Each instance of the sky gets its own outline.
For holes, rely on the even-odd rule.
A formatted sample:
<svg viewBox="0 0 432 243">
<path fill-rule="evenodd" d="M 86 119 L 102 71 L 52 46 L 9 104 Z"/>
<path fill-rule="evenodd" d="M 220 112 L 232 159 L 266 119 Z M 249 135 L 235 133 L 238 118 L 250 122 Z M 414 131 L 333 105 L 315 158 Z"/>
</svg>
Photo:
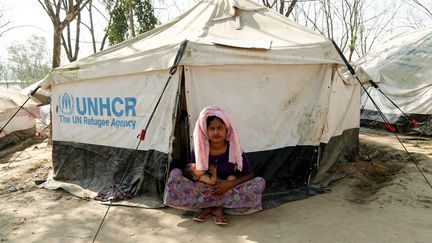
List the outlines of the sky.
<svg viewBox="0 0 432 243">
<path fill-rule="evenodd" d="M 52 39 L 53 27 L 50 19 L 37 0 L 0 0 L 0 9 L 3 10 L 3 19 L 0 24 L 10 20 L 8 27 L 17 27 L 5 33 L 0 39 L 0 61 L 3 61 L 7 59 L 7 47 L 13 43 L 24 43 L 27 39 L 33 35 L 43 36 L 47 42 L 48 50 L 52 52 Z M 165 0 L 163 5 L 155 3 L 155 14 L 162 23 L 174 18 L 194 5 L 198 0 L 169 1 Z M 91 45 L 91 39 L 89 34 L 85 34 L 81 37 L 79 57 L 80 59 L 93 53 Z M 101 40 L 104 34 L 103 30 L 106 26 L 106 22 L 100 14 L 94 14 L 95 26 L 99 27 L 96 33 L 96 39 Z M 82 28 L 81 31 L 86 33 L 86 29 Z M 103 6 L 99 6 L 101 10 L 103 10 Z"/>
<path fill-rule="evenodd" d="M 0 54 L 2 58 L 5 58 L 6 52 L 6 47 L 15 42 L 21 42 L 28 38 L 33 34 L 45 37 L 48 43 L 50 39 L 46 38 L 52 35 L 52 25 L 50 19 L 44 12 L 39 3 L 35 0 L 0 0 L 0 7 L 3 11 L 3 19 L 2 23 L 9 21 L 8 27 L 21 26 L 23 27 L 17 27 L 5 33 L 0 39 Z"/>
<path fill-rule="evenodd" d="M 16 27 L 3 35 L 0 39 L 0 62 L 7 60 L 7 56 L 6 47 L 14 43 L 24 43 L 32 34 L 42 36 L 47 40 L 47 49 L 52 53 L 52 24 L 49 18 L 37 0 L 0 0 L 0 9 L 4 15 L 2 20 L 0 20 L 0 25 L 6 21 L 11 21 L 8 27 Z M 155 16 L 163 23 L 178 16 L 180 14 L 196 4 L 200 0 L 152 0 L 155 8 Z M 79 59 L 92 54 L 90 34 L 85 34 L 80 37 L 80 48 Z M 96 39 L 101 40 L 104 34 L 103 30 L 106 26 L 106 20 L 99 14 L 94 14 L 95 25 L 99 27 L 96 33 Z M 401 6 L 407 7 L 411 0 L 392 0 L 394 1 L 372 2 L 376 5 L 381 5 L 381 8 Z M 392 4 L 388 6 L 382 5 L 384 2 Z M 82 33 L 89 32 L 85 29 L 81 28 Z M 399 14 L 401 16 L 408 16 L 411 14 Z M 385 35 L 395 34 L 394 32 L 390 32 Z M 398 12 L 402 13 L 403 9 L 399 9 Z M 68 59 L 62 56 L 63 61 Z M 95 3 L 102 0 L 94 0 Z M 432 0 L 420 0 L 428 2 Z M 103 10 L 102 5 L 99 9 Z"/>
</svg>

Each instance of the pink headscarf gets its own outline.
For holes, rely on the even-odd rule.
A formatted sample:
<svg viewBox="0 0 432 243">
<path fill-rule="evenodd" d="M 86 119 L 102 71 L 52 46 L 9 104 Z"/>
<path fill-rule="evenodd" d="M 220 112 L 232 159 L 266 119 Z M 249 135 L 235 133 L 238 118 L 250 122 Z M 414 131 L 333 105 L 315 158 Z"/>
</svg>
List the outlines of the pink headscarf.
<svg viewBox="0 0 432 243">
<path fill-rule="evenodd" d="M 238 131 L 231 116 L 228 111 L 224 108 L 220 106 L 208 106 L 201 111 L 195 126 L 193 133 L 196 169 L 202 171 L 208 170 L 208 162 L 209 151 L 210 147 L 209 140 L 207 133 L 207 117 L 211 116 L 215 116 L 222 119 L 228 131 L 226 140 L 230 142 L 229 151 L 229 162 L 235 164 L 237 170 L 241 171 L 243 163 L 242 154 L 242 150 L 240 146 L 239 136 Z"/>
</svg>

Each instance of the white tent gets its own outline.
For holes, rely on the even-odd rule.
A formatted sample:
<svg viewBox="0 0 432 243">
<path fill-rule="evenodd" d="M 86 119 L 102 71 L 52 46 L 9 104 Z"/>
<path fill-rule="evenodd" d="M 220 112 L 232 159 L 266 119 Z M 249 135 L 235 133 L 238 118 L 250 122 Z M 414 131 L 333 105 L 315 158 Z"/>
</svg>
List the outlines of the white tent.
<svg viewBox="0 0 432 243">
<path fill-rule="evenodd" d="M 51 93 L 49 89 L 42 89 L 36 89 L 42 84 L 44 80 L 40 80 L 40 81 L 34 83 L 25 88 L 20 90 L 21 93 L 27 95 L 31 95 L 31 94 L 34 90 L 38 90 L 33 94 L 33 98 L 34 98 L 42 104 L 45 105 L 49 104 L 50 102 Z"/>
<path fill-rule="evenodd" d="M 405 113 L 411 118 L 418 120 L 420 123 L 425 125 L 430 119 L 432 111 L 432 27 L 428 27 L 394 36 L 379 44 L 366 55 L 359 60 L 356 64 L 361 67 L 371 76 L 373 81 L 377 83 L 381 90 Z M 368 87 L 371 96 L 392 124 L 396 124 L 400 130 L 405 131 L 411 124 L 397 108 L 383 95 L 379 91 L 372 87 Z M 372 125 L 383 122 L 372 102 L 365 93 L 362 98 L 362 104 L 363 110 L 361 118 L 364 125 Z M 430 135 L 432 134 L 432 129 L 430 125 L 419 128 Z"/>
<path fill-rule="evenodd" d="M 55 180 L 73 183 L 94 192 L 118 182 L 138 141 L 136 137 L 148 122 L 169 75 L 168 70 L 172 64 L 182 41 L 189 40 L 177 71 L 169 83 L 147 131 L 146 139 L 138 148 L 137 157 L 126 181 L 131 184 L 138 181 L 141 194 L 161 196 L 169 169 L 183 166 L 189 156 L 192 131 L 200 110 L 207 105 L 222 105 L 232 112 L 239 128 L 241 142 L 253 165 L 256 174 L 265 177 L 268 190 L 285 190 L 289 187 L 304 185 L 310 175 L 323 172 L 342 155 L 347 159 L 353 159 L 357 152 L 360 94 L 358 85 L 342 80 L 337 70 L 342 62 L 330 40 L 285 18 L 277 13 L 251 1 L 208 0 L 202 2 L 172 21 L 144 34 L 91 56 L 54 70 L 47 76 L 45 82 L 51 85 L 52 94 L 53 136 L 53 167 Z"/>
<path fill-rule="evenodd" d="M 0 129 L 4 128 L 0 134 L 0 139 L 12 133 L 27 130 L 35 127 L 35 117 L 29 113 L 38 114 L 37 107 L 38 103 L 32 99 L 29 100 L 25 103 L 28 97 L 28 96 L 22 94 L 18 91 L 13 90 L 0 87 Z M 25 102 L 24 109 L 22 109 L 14 116 L 16 112 Z"/>
</svg>

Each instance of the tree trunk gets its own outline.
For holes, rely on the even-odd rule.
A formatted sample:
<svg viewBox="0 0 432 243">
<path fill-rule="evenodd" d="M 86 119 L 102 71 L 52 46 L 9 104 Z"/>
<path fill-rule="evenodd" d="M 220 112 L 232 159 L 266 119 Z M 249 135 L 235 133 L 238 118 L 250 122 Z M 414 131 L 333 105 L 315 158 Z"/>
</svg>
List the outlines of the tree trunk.
<svg viewBox="0 0 432 243">
<path fill-rule="evenodd" d="M 290 4 L 287 11 L 285 15 L 287 17 L 290 15 L 294 8 L 297 2 L 297 0 L 293 0 Z"/>
<path fill-rule="evenodd" d="M 88 7 L 90 23 L 90 32 L 92 41 L 93 53 L 95 53 L 97 52 L 96 45 L 96 41 L 94 31 L 93 17 L 92 10 L 93 7 L 92 0 L 90 0 L 89 3 Z"/>
<path fill-rule="evenodd" d="M 61 56 L 62 36 L 62 32 L 66 25 L 73 21 L 77 15 L 91 0 L 76 0 L 76 5 L 73 5 L 74 1 L 72 0 L 65 1 L 55 0 L 37 0 L 48 15 L 52 21 L 54 30 L 53 39 L 53 59 L 52 68 L 55 68 L 61 66 Z M 60 17 L 65 15 L 60 13 L 62 9 L 66 14 L 62 22 L 60 19 Z M 64 7 L 62 8 L 62 3 Z"/>
<path fill-rule="evenodd" d="M 280 14 L 284 14 L 285 2 L 285 0 L 280 0 L 280 5 L 279 12 Z"/>
<path fill-rule="evenodd" d="M 60 27 L 58 27 L 54 29 L 53 42 L 53 59 L 52 68 L 55 68 L 60 66 L 61 64 L 61 44 L 62 44 L 61 40 L 62 32 L 62 28 Z"/>
<path fill-rule="evenodd" d="M 80 11 L 77 15 L 76 20 L 77 20 L 76 27 L 75 47 L 74 54 L 71 61 L 70 59 L 70 62 L 76 61 L 78 58 L 79 48 L 80 34 L 81 18 L 81 14 Z"/>
<path fill-rule="evenodd" d="M 134 19 L 134 15 L 132 5 L 130 8 L 130 22 L 131 36 L 134 37 L 136 36 L 135 29 Z"/>
</svg>

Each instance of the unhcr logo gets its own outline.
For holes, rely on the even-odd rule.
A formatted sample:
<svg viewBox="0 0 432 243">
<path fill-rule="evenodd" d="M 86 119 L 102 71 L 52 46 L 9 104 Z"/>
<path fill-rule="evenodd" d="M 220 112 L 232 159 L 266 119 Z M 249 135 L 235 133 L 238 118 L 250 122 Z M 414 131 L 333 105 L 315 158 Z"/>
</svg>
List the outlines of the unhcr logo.
<svg viewBox="0 0 432 243">
<path fill-rule="evenodd" d="M 66 92 L 59 96 L 58 101 L 59 113 L 59 122 L 65 124 L 72 124 L 84 126 L 90 126 L 99 128 L 108 127 L 112 127 L 117 129 L 122 128 L 128 128 L 135 129 L 136 125 L 136 111 L 137 99 L 134 97 L 83 97 L 77 96 L 75 97 Z M 131 119 L 127 119 L 126 117 L 131 117 Z"/>
<path fill-rule="evenodd" d="M 59 103 L 61 113 L 65 115 L 69 115 L 73 113 L 74 109 L 74 101 L 73 96 L 67 93 L 62 94 L 64 95 L 59 96 L 59 100 L 58 105 Z"/>
<path fill-rule="evenodd" d="M 133 97 L 74 97 L 69 93 L 65 92 L 59 96 L 58 104 L 61 115 L 70 115 L 74 114 L 82 116 L 87 116 L 130 117 L 136 117 L 136 111 L 137 99 Z"/>
</svg>

